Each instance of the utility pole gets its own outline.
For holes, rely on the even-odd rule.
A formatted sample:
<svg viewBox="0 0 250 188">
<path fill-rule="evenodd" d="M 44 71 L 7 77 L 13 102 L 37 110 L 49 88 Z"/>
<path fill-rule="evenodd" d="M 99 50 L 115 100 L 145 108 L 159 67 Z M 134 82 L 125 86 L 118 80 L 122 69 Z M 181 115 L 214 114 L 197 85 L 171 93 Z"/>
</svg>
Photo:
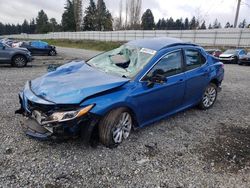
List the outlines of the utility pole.
<svg viewBox="0 0 250 188">
<path fill-rule="evenodd" d="M 237 8 L 235 18 L 234 24 L 234 28 L 238 27 L 237 26 L 238 19 L 240 7 L 241 0 L 238 0 Z"/>
</svg>

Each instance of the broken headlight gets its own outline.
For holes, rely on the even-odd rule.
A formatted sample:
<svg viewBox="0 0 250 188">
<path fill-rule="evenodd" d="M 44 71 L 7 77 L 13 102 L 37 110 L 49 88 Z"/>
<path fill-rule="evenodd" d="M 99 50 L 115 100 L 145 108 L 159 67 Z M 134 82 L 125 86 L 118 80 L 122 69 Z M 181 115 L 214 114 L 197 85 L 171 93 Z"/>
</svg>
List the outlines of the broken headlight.
<svg viewBox="0 0 250 188">
<path fill-rule="evenodd" d="M 94 106 L 95 105 L 91 105 L 87 106 L 79 110 L 73 111 L 57 112 L 55 112 L 48 117 L 49 118 L 42 123 L 58 122 L 62 122 L 72 120 L 74 119 L 82 116 L 89 112 Z"/>
</svg>

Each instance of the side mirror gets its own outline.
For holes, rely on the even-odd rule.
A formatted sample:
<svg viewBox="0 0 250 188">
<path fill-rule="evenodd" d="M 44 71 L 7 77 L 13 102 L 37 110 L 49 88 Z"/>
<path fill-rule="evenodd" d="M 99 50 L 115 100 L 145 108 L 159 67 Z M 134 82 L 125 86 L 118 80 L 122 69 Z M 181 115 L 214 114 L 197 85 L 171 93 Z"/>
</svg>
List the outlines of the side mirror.
<svg viewBox="0 0 250 188">
<path fill-rule="evenodd" d="M 149 80 L 155 83 L 160 83 L 161 84 L 167 81 L 167 79 L 164 75 L 158 74 L 155 75 L 149 78 Z"/>
<path fill-rule="evenodd" d="M 149 77 L 145 80 L 147 81 L 147 86 L 148 88 L 152 88 L 156 82 L 157 83 L 162 84 L 166 82 L 167 80 L 167 79 L 164 75 L 158 74 L 155 75 L 151 77 Z"/>
</svg>

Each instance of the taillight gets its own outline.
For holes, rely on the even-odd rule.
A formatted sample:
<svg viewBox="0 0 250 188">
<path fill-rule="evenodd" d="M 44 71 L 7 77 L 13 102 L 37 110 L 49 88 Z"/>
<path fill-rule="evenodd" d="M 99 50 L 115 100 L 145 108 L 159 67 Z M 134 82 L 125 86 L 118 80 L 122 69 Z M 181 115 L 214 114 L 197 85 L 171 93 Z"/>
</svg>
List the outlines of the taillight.
<svg viewBox="0 0 250 188">
<path fill-rule="evenodd" d="M 222 62 L 222 65 L 221 65 L 224 70 L 224 64 Z"/>
</svg>

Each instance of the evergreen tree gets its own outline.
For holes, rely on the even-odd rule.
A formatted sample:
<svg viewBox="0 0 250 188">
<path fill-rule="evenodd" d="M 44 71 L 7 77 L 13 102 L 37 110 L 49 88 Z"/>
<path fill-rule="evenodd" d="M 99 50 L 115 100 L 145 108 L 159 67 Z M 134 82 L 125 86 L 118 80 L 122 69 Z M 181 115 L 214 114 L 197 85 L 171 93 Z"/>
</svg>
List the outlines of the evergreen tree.
<svg viewBox="0 0 250 188">
<path fill-rule="evenodd" d="M 143 14 L 141 19 L 142 21 L 141 26 L 143 30 L 150 30 L 154 29 L 155 25 L 154 21 L 154 17 L 152 11 L 149 9 L 147 9 Z"/>
<path fill-rule="evenodd" d="M 34 34 L 36 31 L 36 25 L 34 17 L 30 22 L 29 26 L 30 30 L 30 32 L 28 33 Z"/>
<path fill-rule="evenodd" d="M 187 18 L 185 18 L 184 25 L 184 30 L 186 30 L 190 29 L 189 23 L 189 19 Z"/>
<path fill-rule="evenodd" d="M 56 32 L 60 31 L 60 27 L 55 18 L 51 18 L 49 22 L 50 26 L 50 31 L 52 32 Z"/>
<path fill-rule="evenodd" d="M 208 29 L 213 29 L 212 25 L 210 23 Z"/>
<path fill-rule="evenodd" d="M 217 17 L 213 24 L 213 28 L 216 29 L 221 28 L 221 23 L 219 23 Z"/>
<path fill-rule="evenodd" d="M 89 5 L 86 9 L 85 11 L 85 15 L 83 19 L 83 30 L 88 31 L 95 31 L 97 29 L 96 20 L 96 6 L 94 0 L 90 0 L 90 4 Z"/>
<path fill-rule="evenodd" d="M 47 33 L 49 31 L 48 18 L 47 14 L 42 10 L 38 12 L 38 15 L 36 19 L 37 27 L 37 32 L 40 33 Z"/>
<path fill-rule="evenodd" d="M 62 27 L 63 31 L 76 31 L 75 15 L 74 12 L 74 5 L 72 0 L 67 0 L 66 6 L 63 8 L 65 9 L 63 14 L 62 17 Z"/>
<path fill-rule="evenodd" d="M 206 25 L 204 20 L 202 24 L 199 28 L 199 29 L 204 30 L 206 29 Z"/>
<path fill-rule="evenodd" d="M 166 29 L 169 30 L 173 30 L 175 26 L 175 23 L 172 17 L 170 17 L 170 18 L 166 20 Z"/>
<path fill-rule="evenodd" d="M 22 25 L 22 33 L 30 33 L 30 27 L 28 21 L 25 19 Z"/>
<path fill-rule="evenodd" d="M 174 29 L 179 30 L 183 30 L 184 29 L 184 25 L 182 21 L 182 18 L 179 18 L 181 19 L 178 19 L 175 21 L 175 25 Z"/>
<path fill-rule="evenodd" d="M 159 30 L 161 30 L 161 19 L 159 19 L 156 25 L 156 29 Z"/>
<path fill-rule="evenodd" d="M 113 21 L 111 13 L 106 9 L 106 6 L 104 1 L 103 0 L 99 0 L 97 1 L 96 22 L 96 29 L 99 31 L 104 31 L 104 30 L 106 31 L 113 30 L 113 26 L 111 25 L 113 25 L 112 21 Z"/>
<path fill-rule="evenodd" d="M 190 29 L 194 30 L 197 29 L 197 22 L 195 17 L 193 17 L 190 22 Z"/>
</svg>

